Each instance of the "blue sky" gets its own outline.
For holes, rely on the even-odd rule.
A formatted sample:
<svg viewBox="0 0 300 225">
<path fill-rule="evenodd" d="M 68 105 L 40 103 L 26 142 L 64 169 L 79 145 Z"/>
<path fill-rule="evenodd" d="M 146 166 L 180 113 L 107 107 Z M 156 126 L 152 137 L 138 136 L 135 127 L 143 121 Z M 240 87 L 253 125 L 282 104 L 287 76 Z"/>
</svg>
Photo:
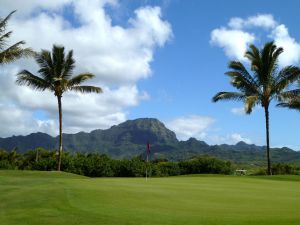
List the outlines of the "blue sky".
<svg viewBox="0 0 300 225">
<path fill-rule="evenodd" d="M 243 103 L 211 103 L 211 97 L 217 92 L 223 90 L 233 90 L 228 79 L 224 74 L 227 69 L 228 58 L 222 49 L 210 43 L 212 30 L 226 25 L 232 17 L 240 17 L 244 19 L 261 14 L 272 14 L 275 20 L 286 25 L 290 34 L 298 42 L 300 38 L 299 27 L 295 22 L 299 16 L 298 10 L 300 5 L 299 1 L 290 1 L 283 8 L 282 1 L 272 1 L 272 5 L 266 1 L 210 1 L 169 1 L 168 6 L 164 8 L 164 16 L 172 26 L 174 37 L 164 48 L 157 51 L 152 66 L 154 73 L 152 78 L 142 81 L 139 85 L 154 97 L 149 101 L 145 101 L 139 107 L 131 109 L 130 118 L 140 117 L 141 115 L 157 117 L 165 121 L 185 115 L 198 115 L 212 117 L 215 121 L 209 132 L 222 137 L 232 133 L 237 133 L 257 144 L 264 144 L 264 115 L 263 110 L 257 109 L 250 115 L 236 115 L 231 112 L 231 108 L 241 108 Z M 299 112 L 271 107 L 271 141 L 273 145 L 279 146 L 286 145 L 300 149 L 297 128 L 300 124 Z M 264 29 L 254 29 L 250 30 L 260 36 L 254 43 L 260 46 L 266 41 L 272 40 Z"/>
<path fill-rule="evenodd" d="M 240 1 L 152 0 L 125 0 L 105 2 L 98 0 L 99 13 L 103 12 L 110 21 L 109 27 L 120 27 L 131 35 L 134 41 L 140 43 L 136 45 L 126 38 L 123 42 L 110 43 L 112 47 L 106 49 L 107 43 L 103 41 L 102 46 L 94 56 L 107 54 L 109 59 L 113 59 L 117 53 L 124 54 L 124 65 L 110 64 L 111 67 L 120 66 L 121 72 L 111 69 L 103 70 L 96 68 L 97 62 L 87 67 L 80 65 L 78 70 L 94 69 L 98 79 L 96 83 L 103 86 L 107 92 L 101 97 L 89 100 L 88 104 L 98 104 L 99 107 L 91 108 L 87 113 L 92 122 L 77 122 L 84 120 L 82 111 L 72 113 L 73 106 L 66 103 L 65 132 L 89 131 L 96 128 L 105 128 L 128 119 L 147 117 L 154 117 L 159 119 L 175 132 L 179 138 L 184 140 L 191 136 L 204 140 L 211 144 L 227 143 L 232 144 L 242 140 L 253 144 L 263 145 L 265 141 L 264 113 L 259 107 L 250 115 L 244 115 L 241 111 L 243 104 L 227 102 L 212 103 L 211 97 L 218 92 L 234 90 L 229 84 L 229 80 L 224 74 L 227 70 L 227 64 L 230 59 L 239 59 L 246 63 L 240 56 L 240 42 L 247 46 L 250 42 L 260 46 L 267 41 L 275 39 L 289 48 L 282 60 L 282 66 L 289 62 L 299 66 L 300 58 L 300 37 L 299 26 L 300 16 L 298 10 L 300 5 L 299 1 L 289 1 L 283 5 L 281 1 Z M 47 23 L 56 17 L 68 22 L 73 29 L 87 25 L 93 22 L 81 18 L 74 8 L 70 8 L 73 0 L 64 0 L 65 4 L 41 3 L 33 0 L 26 6 L 19 6 L 18 13 L 12 22 L 16 38 L 24 39 L 35 48 L 51 48 L 48 43 L 61 43 L 79 52 L 78 64 L 86 52 L 79 48 L 87 47 L 80 42 L 73 44 L 64 39 L 69 33 L 55 39 L 39 43 L 30 35 L 25 35 L 18 31 L 22 25 L 31 26 L 20 22 L 24 17 L 28 21 L 39 21 L 35 24 Z M 48 100 L 48 95 L 32 94 L 38 103 L 30 103 L 18 96 L 8 96 L 1 100 L 1 106 L 9 103 L 16 112 L 16 118 L 21 113 L 28 115 L 28 121 L 20 127 L 11 122 L 7 126 L 11 127 L 3 136 L 14 134 L 26 134 L 26 132 L 45 131 L 53 135 L 57 132 L 55 98 L 45 105 L 40 99 L 44 97 Z M 299 136 L 297 130 L 300 124 L 300 112 L 277 108 L 272 105 L 271 110 L 271 146 L 287 146 L 300 150 Z M 58 21 L 59 29 L 53 26 L 44 32 L 67 31 Z M 239 18 L 243 25 L 228 25 L 232 18 Z M 1 8 L 6 6 L 7 10 L 0 13 L 3 17 L 12 6 L 5 0 Z M 135 59 L 140 65 L 126 74 L 126 69 L 133 69 Z M 41 12 L 46 12 L 50 18 L 40 19 Z M 77 106 L 87 101 L 76 95 L 78 99 Z M 133 56 L 132 64 L 126 66 L 126 60 Z M 152 37 L 139 40 L 145 34 Z M 232 46 L 229 40 L 235 40 L 237 44 Z M 33 62 L 29 69 L 36 70 Z M 106 61 L 99 57 L 100 62 L 110 62 L 113 60 Z M 139 18 L 136 13 L 139 8 L 141 13 Z M 105 72 L 112 75 L 103 78 Z M 125 52 L 132 49 L 132 55 Z M 217 35 L 213 40 L 213 30 Z M 106 30 L 102 30 L 102 35 L 106 34 Z M 10 66 L 8 70 L 17 69 Z M 151 9 L 159 9 L 159 13 Z M 238 34 L 231 32 L 239 30 Z M 21 61 L 22 66 L 27 64 Z M 29 91 L 22 89 L 23 93 Z M 96 117 L 98 122 L 94 122 Z"/>
</svg>

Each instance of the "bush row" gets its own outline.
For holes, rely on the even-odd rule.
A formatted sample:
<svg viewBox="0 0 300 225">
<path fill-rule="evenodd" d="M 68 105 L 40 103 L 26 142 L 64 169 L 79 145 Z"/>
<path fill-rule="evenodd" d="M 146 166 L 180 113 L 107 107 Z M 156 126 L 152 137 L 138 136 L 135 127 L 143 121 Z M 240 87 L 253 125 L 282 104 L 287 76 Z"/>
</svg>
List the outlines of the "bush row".
<svg viewBox="0 0 300 225">
<path fill-rule="evenodd" d="M 147 169 L 149 176 L 171 176 L 191 174 L 231 174 L 233 170 L 231 163 L 208 156 L 196 157 L 186 161 L 178 162 L 172 162 L 165 160 L 155 160 L 147 163 L 142 157 L 137 157 L 130 159 L 115 160 L 106 155 L 95 153 L 86 154 L 78 153 L 74 154 L 64 153 L 62 159 L 62 171 L 93 177 L 144 177 Z M 0 150 L 0 169 L 40 170 L 45 171 L 56 170 L 56 156 L 55 151 L 47 151 L 41 148 L 27 152 L 23 154 L 18 154 L 15 150 L 8 152 L 4 150 Z"/>
<path fill-rule="evenodd" d="M 271 170 L 273 175 L 300 175 L 300 167 L 296 165 L 284 163 L 274 163 L 273 165 L 272 163 Z M 267 170 L 263 168 L 261 168 L 252 174 L 255 175 L 267 175 Z"/>
</svg>

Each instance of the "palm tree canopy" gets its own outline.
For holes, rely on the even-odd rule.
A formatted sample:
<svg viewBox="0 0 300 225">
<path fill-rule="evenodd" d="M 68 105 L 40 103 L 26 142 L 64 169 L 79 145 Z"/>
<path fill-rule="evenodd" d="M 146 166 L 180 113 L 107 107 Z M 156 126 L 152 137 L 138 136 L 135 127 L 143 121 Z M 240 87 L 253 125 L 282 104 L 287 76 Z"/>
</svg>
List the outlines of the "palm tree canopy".
<svg viewBox="0 0 300 225">
<path fill-rule="evenodd" d="M 73 58 L 73 50 L 69 51 L 67 55 L 65 55 L 65 50 L 63 46 L 53 45 L 52 53 L 46 50 L 42 50 L 41 53 L 36 54 L 35 59 L 38 64 L 40 68 L 38 71 L 39 75 L 35 75 L 28 71 L 24 70 L 17 74 L 17 78 L 16 82 L 20 85 L 25 85 L 30 87 L 34 89 L 43 91 L 47 89 L 54 92 L 55 96 L 62 97 L 63 93 L 69 90 L 78 91 L 84 93 L 89 93 L 93 92 L 97 93 L 101 93 L 102 89 L 99 87 L 81 85 L 81 83 L 94 77 L 95 75 L 88 73 L 83 73 L 72 77 L 73 72 L 75 65 L 75 61 Z"/>
<path fill-rule="evenodd" d="M 25 43 L 24 41 L 20 41 L 10 46 L 8 46 L 8 40 L 10 37 L 12 33 L 12 31 L 6 31 L 8 21 L 10 18 L 16 11 L 12 11 L 8 16 L 3 19 L 0 19 L 0 64 L 3 64 L 11 62 L 23 57 L 30 57 L 34 55 L 33 51 L 29 48 L 22 48 L 22 47 Z"/>
<path fill-rule="evenodd" d="M 224 73 L 230 77 L 232 86 L 234 86 L 240 92 L 219 92 L 213 97 L 213 101 L 216 102 L 222 100 L 228 100 L 243 101 L 245 106 L 245 112 L 250 114 L 255 105 L 260 105 L 267 108 L 272 100 L 275 99 L 279 100 L 283 92 L 290 84 L 298 79 L 300 75 L 300 68 L 293 66 L 287 66 L 279 70 L 278 61 L 279 55 L 283 52 L 283 48 L 275 46 L 274 42 L 269 42 L 260 50 L 255 46 L 251 44 L 244 56 L 250 61 L 252 74 L 250 74 L 243 64 L 238 61 L 231 61 L 229 64 L 230 72 Z"/>
</svg>

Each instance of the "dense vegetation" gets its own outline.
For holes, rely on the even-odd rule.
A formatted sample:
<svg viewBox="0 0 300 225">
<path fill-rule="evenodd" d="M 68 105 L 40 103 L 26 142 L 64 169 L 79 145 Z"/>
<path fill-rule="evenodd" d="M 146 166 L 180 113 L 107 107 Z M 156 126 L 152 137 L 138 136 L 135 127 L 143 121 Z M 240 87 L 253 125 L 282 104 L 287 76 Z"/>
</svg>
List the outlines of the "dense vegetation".
<svg viewBox="0 0 300 225">
<path fill-rule="evenodd" d="M 91 177 L 145 177 L 146 168 L 149 175 L 154 177 L 194 174 L 233 174 L 236 168 L 241 168 L 241 165 L 238 166 L 227 161 L 205 155 L 194 157 L 188 160 L 176 162 L 162 159 L 153 160 L 147 163 L 144 159 L 142 155 L 138 157 L 134 157 L 130 159 L 113 159 L 104 154 L 94 153 L 73 153 L 63 153 L 62 158 L 62 163 L 61 168 L 63 171 Z M 0 169 L 30 170 L 51 171 L 55 170 L 57 167 L 57 156 L 56 151 L 48 151 L 42 148 L 35 149 L 19 155 L 15 149 L 9 152 L 4 150 L 0 150 Z M 274 174 L 299 174 L 300 170 L 300 166 L 296 166 L 292 164 L 276 163 L 272 165 L 272 170 Z M 266 170 L 262 167 L 255 167 L 251 173 L 258 175 L 266 175 Z"/>
<path fill-rule="evenodd" d="M 157 160 L 149 162 L 148 163 L 140 157 L 135 157 L 131 159 L 124 159 L 120 160 L 112 159 L 105 155 L 96 153 L 83 154 L 79 153 L 74 154 L 64 153 L 62 156 L 62 165 L 61 169 L 64 171 L 87 176 L 94 177 L 144 177 L 146 169 L 151 176 L 173 176 L 177 175 L 209 173 L 218 174 L 231 174 L 233 171 L 232 165 L 229 161 L 225 161 L 206 156 L 193 158 L 187 161 L 177 162 L 170 162 L 166 160 Z M 57 156 L 55 151 L 47 151 L 41 148 L 34 151 L 29 151 L 24 154 L 19 154 L 14 150 L 10 152 L 2 150 L 0 152 L 0 168 L 3 169 L 38 170 L 47 171 L 55 170 L 57 166 L 56 160 Z"/>
</svg>

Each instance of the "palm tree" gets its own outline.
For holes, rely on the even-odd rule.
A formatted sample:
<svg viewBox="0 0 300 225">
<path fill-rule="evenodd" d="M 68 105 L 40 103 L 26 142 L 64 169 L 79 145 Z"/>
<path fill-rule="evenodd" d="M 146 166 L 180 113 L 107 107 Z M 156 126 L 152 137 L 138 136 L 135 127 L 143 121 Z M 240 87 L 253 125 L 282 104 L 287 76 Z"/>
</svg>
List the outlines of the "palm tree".
<svg viewBox="0 0 300 225">
<path fill-rule="evenodd" d="M 3 19 L 0 19 L 0 64 L 4 64 L 15 61 L 16 60 L 23 57 L 28 57 L 33 56 L 33 51 L 29 48 L 22 48 L 22 47 L 25 43 L 24 41 L 20 41 L 8 47 L 7 48 L 8 43 L 7 43 L 12 33 L 12 31 L 10 31 L 6 32 L 6 29 L 8 21 L 12 15 L 12 14 L 16 12 L 17 11 L 12 11 L 8 16 Z"/>
<path fill-rule="evenodd" d="M 75 66 L 75 61 L 73 58 L 73 50 L 69 51 L 65 57 L 64 47 L 53 45 L 52 53 L 46 50 L 42 50 L 41 53 L 36 54 L 35 59 L 40 68 L 38 72 L 40 76 L 35 75 L 28 71 L 24 70 L 17 74 L 17 78 L 16 83 L 19 85 L 25 85 L 30 87 L 36 90 L 42 91 L 49 90 L 54 93 L 56 97 L 58 102 L 59 122 L 59 144 L 58 159 L 57 170 L 60 171 L 61 165 L 62 149 L 63 151 L 62 142 L 62 97 L 65 91 L 77 91 L 83 93 L 101 93 L 102 89 L 98 87 L 84 85 L 80 85 L 85 81 L 94 77 L 94 75 L 90 73 L 84 73 L 71 77 Z"/>
<path fill-rule="evenodd" d="M 252 74 L 250 74 L 242 63 L 237 61 L 231 61 L 229 64 L 230 71 L 226 73 L 231 79 L 231 85 L 240 91 L 236 92 L 219 92 L 213 97 L 213 101 L 216 102 L 220 100 L 225 100 L 244 101 L 245 113 L 250 114 L 254 106 L 260 105 L 264 108 L 265 116 L 267 155 L 267 161 L 268 167 L 267 171 L 268 175 L 272 174 L 271 168 L 270 153 L 269 124 L 269 107 L 272 100 L 279 100 L 283 92 L 288 85 L 297 80 L 300 74 L 300 68 L 293 66 L 287 66 L 279 70 L 278 63 L 278 57 L 283 52 L 283 48 L 277 46 L 272 42 L 264 44 L 264 47 L 260 50 L 255 46 L 251 44 L 244 56 L 250 61 Z"/>
</svg>

